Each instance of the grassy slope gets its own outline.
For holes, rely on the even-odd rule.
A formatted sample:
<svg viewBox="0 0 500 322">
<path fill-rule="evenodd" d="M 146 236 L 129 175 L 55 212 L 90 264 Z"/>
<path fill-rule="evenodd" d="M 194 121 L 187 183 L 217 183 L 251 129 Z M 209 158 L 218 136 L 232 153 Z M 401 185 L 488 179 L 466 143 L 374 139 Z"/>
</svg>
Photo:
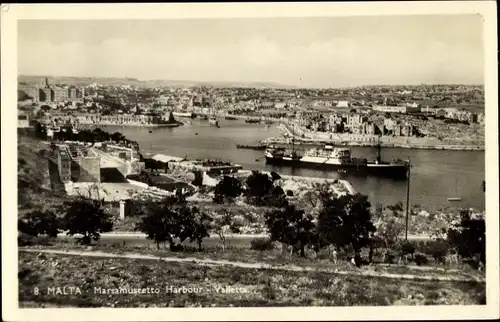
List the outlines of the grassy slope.
<svg viewBox="0 0 500 322">
<path fill-rule="evenodd" d="M 53 193 L 53 185 L 58 183 L 57 168 L 54 172 L 54 164 L 40 154 L 40 150 L 48 150 L 48 145 L 38 139 L 25 135 L 20 134 L 18 137 L 18 205 L 19 215 L 22 215 L 28 211 L 50 207 L 54 204 L 62 202 L 63 190 L 59 184 L 55 190 L 60 193 Z M 52 171 L 49 171 L 49 165 L 52 165 Z"/>
<path fill-rule="evenodd" d="M 363 305 L 395 305 L 480 304 L 484 301 L 485 283 L 406 281 L 374 277 L 344 276 L 329 273 L 272 271 L 263 269 L 238 268 L 225 266 L 202 267 L 189 263 L 168 263 L 150 260 L 110 259 L 101 259 L 30 253 L 19 253 L 19 264 L 21 268 L 19 273 L 20 283 L 19 298 L 21 307 L 48 307 L 52 306 L 69 307 L 92 307 L 96 306 L 119 307 L 133 307 L 236 306 L 336 306 Z M 107 288 L 160 288 L 160 294 L 129 294 L 105 295 L 94 293 L 94 287 Z M 83 294 L 65 295 L 47 295 L 47 287 L 64 286 L 78 286 Z M 171 285 L 175 287 L 190 287 L 203 288 L 199 293 L 174 294 L 165 292 L 165 288 Z M 244 289 L 246 293 L 234 294 L 217 293 L 216 286 L 221 287 L 230 286 Z M 33 287 L 38 287 L 41 292 L 38 296 L 33 295 Z"/>
</svg>

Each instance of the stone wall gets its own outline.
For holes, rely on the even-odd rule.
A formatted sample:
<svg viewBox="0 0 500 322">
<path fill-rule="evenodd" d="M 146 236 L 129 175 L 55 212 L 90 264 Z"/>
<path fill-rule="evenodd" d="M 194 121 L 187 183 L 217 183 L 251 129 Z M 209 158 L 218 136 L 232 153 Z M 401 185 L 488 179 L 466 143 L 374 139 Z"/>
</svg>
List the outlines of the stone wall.
<svg viewBox="0 0 500 322">
<path fill-rule="evenodd" d="M 73 181 L 82 182 L 101 182 L 100 173 L 100 159 L 96 157 L 86 158 L 74 159 L 72 163 L 72 173 Z"/>
</svg>

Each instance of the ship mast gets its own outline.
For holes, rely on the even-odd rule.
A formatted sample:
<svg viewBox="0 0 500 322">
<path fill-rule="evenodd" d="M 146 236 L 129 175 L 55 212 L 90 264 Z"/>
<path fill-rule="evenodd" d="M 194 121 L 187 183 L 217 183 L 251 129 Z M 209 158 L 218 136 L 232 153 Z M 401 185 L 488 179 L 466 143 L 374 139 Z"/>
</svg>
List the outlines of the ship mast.
<svg viewBox="0 0 500 322">
<path fill-rule="evenodd" d="M 409 209 L 409 203 L 410 187 L 411 167 L 411 159 L 409 159 L 409 161 L 407 165 L 407 177 L 408 175 L 407 182 L 406 202 L 406 207 L 405 234 L 405 239 L 407 242 L 408 238 L 408 229 Z"/>
<path fill-rule="evenodd" d="M 380 139 L 380 135 L 378 136 L 377 151 L 377 163 L 380 163 L 381 161 L 381 148 Z"/>
</svg>

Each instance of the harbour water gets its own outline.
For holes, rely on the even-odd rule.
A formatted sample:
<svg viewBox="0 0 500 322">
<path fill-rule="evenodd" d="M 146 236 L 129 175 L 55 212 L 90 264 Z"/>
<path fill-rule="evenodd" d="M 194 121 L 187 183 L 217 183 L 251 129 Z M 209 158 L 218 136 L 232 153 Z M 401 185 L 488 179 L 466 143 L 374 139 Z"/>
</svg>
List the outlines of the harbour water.
<svg viewBox="0 0 500 322">
<path fill-rule="evenodd" d="M 98 126 L 104 130 L 123 133 L 126 137 L 139 143 L 143 154 L 150 153 L 159 153 L 193 159 L 202 158 L 219 159 L 236 163 L 242 165 L 244 169 L 251 169 L 273 171 L 290 175 L 345 179 L 350 181 L 356 190 L 369 196 L 372 204 L 380 203 L 389 204 L 400 201 L 406 203 L 406 181 L 396 181 L 389 179 L 373 177 L 358 177 L 336 172 L 328 172 L 311 169 L 293 169 L 284 167 L 278 168 L 265 164 L 264 151 L 237 149 L 236 144 L 257 144 L 261 139 L 281 135 L 275 125 L 252 124 L 246 123 L 242 120 L 231 120 L 219 119 L 220 128 L 213 127 L 206 121 L 196 120 L 177 128 L 151 128 L 108 126 Z M 381 150 L 382 160 L 390 160 L 394 158 L 411 159 L 413 166 L 411 170 L 410 204 L 418 205 L 429 211 L 449 207 L 469 207 L 479 210 L 485 210 L 485 196 L 481 188 L 481 184 L 485 177 L 485 151 L 463 151 L 386 148 Z M 377 151 L 374 147 L 351 147 L 352 156 L 375 159 Z M 448 197 L 462 197 L 461 202 L 448 202 Z"/>
</svg>

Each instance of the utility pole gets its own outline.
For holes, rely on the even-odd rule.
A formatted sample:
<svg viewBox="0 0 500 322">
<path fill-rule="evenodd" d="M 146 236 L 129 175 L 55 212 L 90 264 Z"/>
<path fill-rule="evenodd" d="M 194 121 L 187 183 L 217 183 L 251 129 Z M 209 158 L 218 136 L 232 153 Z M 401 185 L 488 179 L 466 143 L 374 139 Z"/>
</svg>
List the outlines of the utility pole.
<svg viewBox="0 0 500 322">
<path fill-rule="evenodd" d="M 411 167 L 411 161 L 409 158 L 409 161 L 407 171 L 407 177 L 408 175 L 407 182 L 406 209 L 406 215 L 405 234 L 405 241 L 409 240 L 408 239 L 408 230 L 409 210 L 409 201 L 410 187 Z"/>
</svg>

